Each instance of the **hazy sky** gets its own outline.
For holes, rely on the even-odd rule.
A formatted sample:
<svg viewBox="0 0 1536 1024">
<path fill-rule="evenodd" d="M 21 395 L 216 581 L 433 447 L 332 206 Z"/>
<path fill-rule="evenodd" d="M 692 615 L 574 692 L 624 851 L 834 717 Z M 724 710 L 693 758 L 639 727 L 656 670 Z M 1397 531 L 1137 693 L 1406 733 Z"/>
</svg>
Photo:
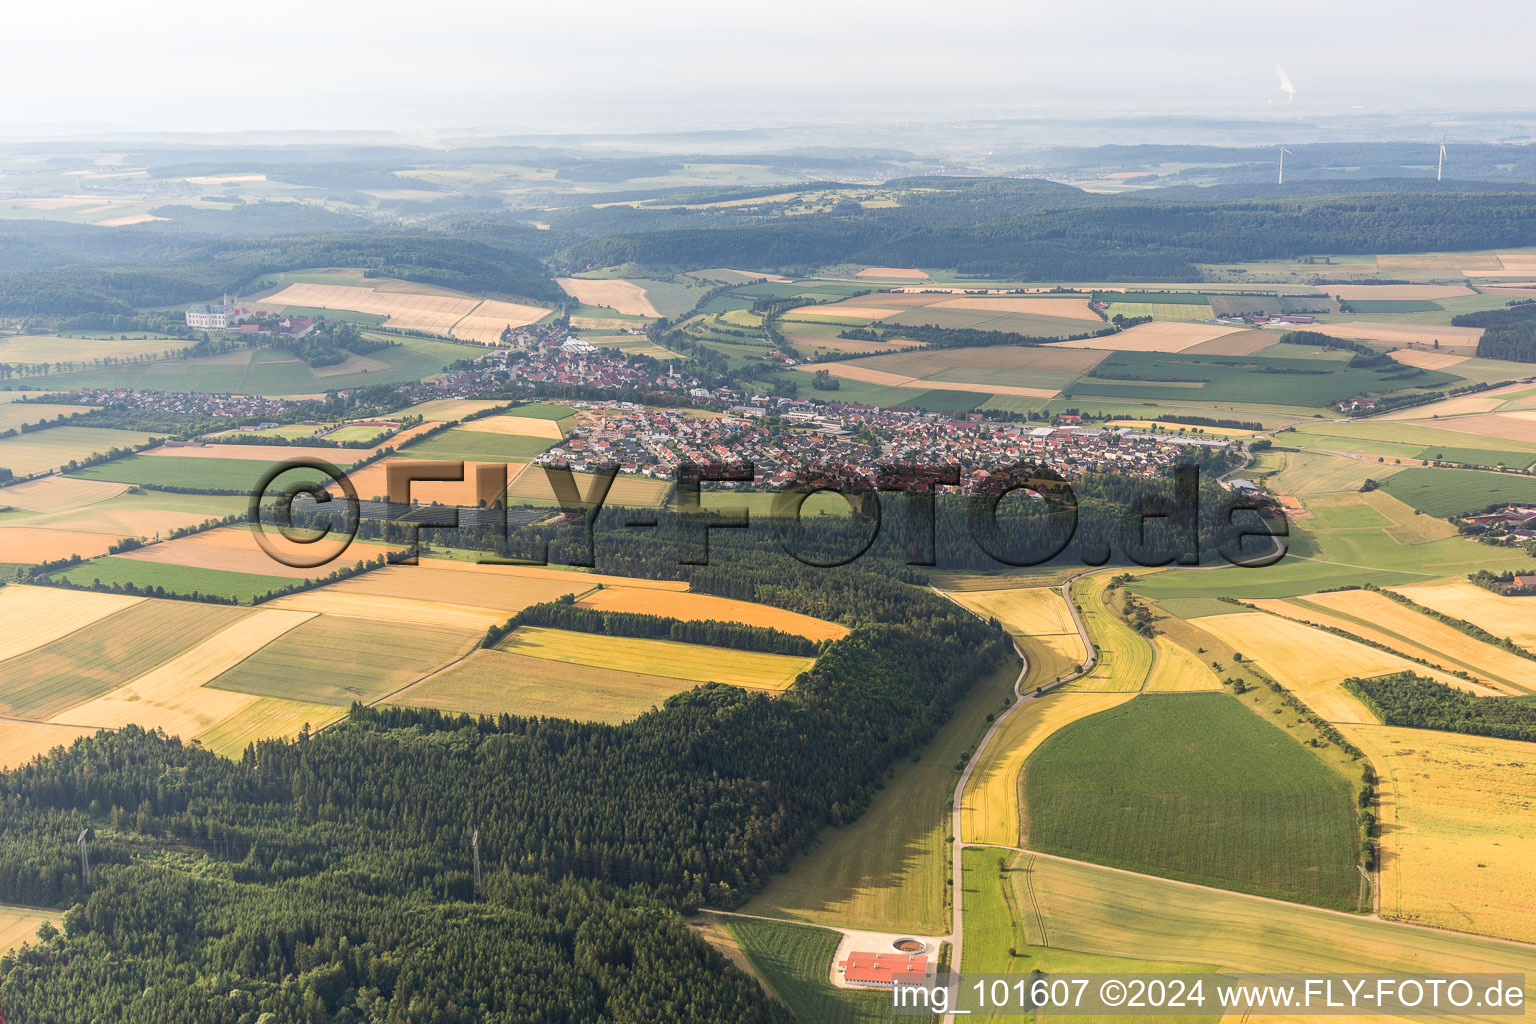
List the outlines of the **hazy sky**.
<svg viewBox="0 0 1536 1024">
<path fill-rule="evenodd" d="M 1536 66 L 1529 49 L 1536 32 L 1536 5 L 1522 0 L 1445 2 L 1357 0 L 1301 0 L 1269 4 L 1206 0 L 1169 4 L 1104 0 L 1094 4 L 1006 0 L 946 4 L 825 0 L 746 4 L 602 0 L 577 4 L 399 0 L 272 0 L 256 5 L 179 0 L 10 4 L 0 44 L 4 83 L 0 125 L 94 122 L 153 129 L 395 128 L 638 129 L 837 119 L 885 110 L 891 118 L 1082 109 L 1257 113 L 1287 105 L 1299 114 L 1411 107 L 1528 109 L 1536 106 Z M 1277 64 L 1286 68 L 1297 90 L 1294 103 L 1278 88 Z"/>
</svg>

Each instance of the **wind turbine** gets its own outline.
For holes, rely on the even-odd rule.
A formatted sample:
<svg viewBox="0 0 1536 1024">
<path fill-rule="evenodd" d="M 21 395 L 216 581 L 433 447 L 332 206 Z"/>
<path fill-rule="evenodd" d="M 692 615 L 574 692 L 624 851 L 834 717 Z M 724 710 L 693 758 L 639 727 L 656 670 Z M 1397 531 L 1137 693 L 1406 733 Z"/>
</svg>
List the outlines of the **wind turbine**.
<svg viewBox="0 0 1536 1024">
<path fill-rule="evenodd" d="M 1437 182 L 1442 180 L 1443 176 L 1443 167 L 1446 154 L 1446 149 L 1443 136 L 1442 142 L 1439 147 L 1439 157 L 1437 167 Z"/>
<path fill-rule="evenodd" d="M 1288 154 L 1295 155 L 1293 152 L 1288 150 L 1282 145 L 1280 148 L 1279 173 L 1277 184 L 1283 185 L 1284 163 L 1284 156 Z"/>
</svg>

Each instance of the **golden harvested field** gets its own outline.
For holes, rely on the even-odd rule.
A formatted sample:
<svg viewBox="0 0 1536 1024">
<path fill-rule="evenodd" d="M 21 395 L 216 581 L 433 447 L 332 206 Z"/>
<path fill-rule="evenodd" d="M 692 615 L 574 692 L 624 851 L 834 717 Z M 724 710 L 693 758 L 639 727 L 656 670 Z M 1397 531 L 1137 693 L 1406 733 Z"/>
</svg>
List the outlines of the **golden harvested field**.
<svg viewBox="0 0 1536 1024">
<path fill-rule="evenodd" d="M 888 386 L 926 390 L 953 390 L 1045 398 L 1055 397 L 1059 390 L 1054 388 L 1032 388 L 1001 385 L 955 383 L 920 379 L 910 376 L 873 369 L 856 364 L 832 363 L 797 365 L 794 369 L 809 373 L 825 370 L 833 376 Z"/>
<path fill-rule="evenodd" d="M 1276 343 L 1275 338 L 1260 331 L 1243 331 L 1191 346 L 1184 350 L 1185 354 L 1198 355 L 1211 355 L 1244 356 L 1258 353 Z"/>
<path fill-rule="evenodd" d="M 606 500 L 606 504 L 646 507 L 661 507 L 671 486 L 670 481 L 634 474 L 620 474 L 613 479 Z M 509 503 L 520 501 L 553 502 L 557 500 L 547 474 L 538 466 L 529 471 L 521 473 L 509 486 L 507 492 Z M 573 477 L 579 493 L 583 496 L 592 492 L 592 483 L 596 478 L 589 474 L 574 473 Z"/>
<path fill-rule="evenodd" d="M 1377 724 L 1375 716 L 1340 684 L 1347 678 L 1373 676 L 1409 670 L 1448 685 L 1457 685 L 1457 678 L 1397 656 L 1276 615 L 1260 612 L 1242 612 L 1193 618 L 1191 623 L 1206 630 L 1255 663 L 1323 718 L 1334 723 Z"/>
<path fill-rule="evenodd" d="M 113 338 L 71 338 L 40 334 L 0 335 L 0 363 L 45 363 L 64 362 L 89 363 L 96 359 L 107 358 L 127 360 L 146 355 L 158 357 L 168 350 L 177 351 L 187 348 L 192 343 L 188 340 L 143 338 L 124 340 Z M 72 411 L 84 411 L 85 407 L 76 405 Z"/>
<path fill-rule="evenodd" d="M 1207 661 L 1162 634 L 1152 639 L 1155 651 L 1153 667 L 1144 688 L 1148 692 L 1220 691 L 1222 687 L 1221 681 L 1212 670 Z"/>
<path fill-rule="evenodd" d="M 1134 693 L 1055 693 L 1044 697 L 1025 699 L 1018 709 L 1012 712 L 984 750 L 961 798 L 961 835 L 964 842 L 1009 846 L 1024 845 L 1021 791 L 1028 781 L 1020 775 L 1029 756 L 1051 735 L 1073 722 L 1116 706 L 1132 698 Z"/>
<path fill-rule="evenodd" d="M 140 597 L 11 584 L 0 588 L 0 662 L 46 644 L 144 600 Z"/>
<path fill-rule="evenodd" d="M 814 658 L 759 653 L 695 644 L 590 634 L 525 626 L 512 631 L 498 646 L 499 651 L 610 670 L 629 671 L 644 668 L 659 669 L 655 674 L 699 682 L 715 682 L 768 691 L 782 691 L 813 664 Z"/>
<path fill-rule="evenodd" d="M 452 326 L 452 336 L 489 345 L 499 343 L 504 329 L 510 326 L 515 329 L 538 321 L 549 315 L 553 311 L 544 307 L 486 299 Z"/>
<path fill-rule="evenodd" d="M 395 291 L 346 285 L 290 284 L 283 290 L 251 305 L 261 308 L 295 306 L 353 311 L 387 316 L 386 325 L 397 328 L 421 330 L 446 336 L 452 327 L 480 304 L 480 299 L 471 296 L 439 292 L 435 293 Z M 541 316 L 549 311 L 540 309 Z"/>
<path fill-rule="evenodd" d="M 1378 418 L 1382 420 L 1407 420 L 1418 425 L 1455 429 L 1448 423 L 1442 423 L 1434 417 L 1462 416 L 1492 412 L 1504 404 L 1504 400 L 1496 397 L 1485 397 L 1480 394 L 1460 396 L 1409 409 L 1396 410 Z M 1399 350 L 1393 355 L 1433 356 L 1433 353 L 1410 352 Z M 1436 370 L 1441 367 L 1423 367 Z M 1423 365 L 1417 361 L 1410 365 Z M 1408 364 L 1410 360 L 1398 360 Z M 1450 357 L 1456 359 L 1466 357 Z"/>
<path fill-rule="evenodd" d="M 1364 751 L 1381 776 L 1383 839 L 1381 874 L 1381 912 L 1384 917 L 1536 943 L 1536 874 L 1530 870 L 1536 850 L 1536 768 L 1529 743 L 1427 730 L 1379 727 L 1347 727 L 1344 734 Z"/>
<path fill-rule="evenodd" d="M 200 524 L 210 517 L 207 513 L 149 508 L 109 501 L 61 512 L 40 514 L 25 521 L 26 527 L 56 531 L 74 531 L 109 535 L 114 538 L 139 537 L 151 539 L 179 528 Z"/>
<path fill-rule="evenodd" d="M 1067 684 L 1067 689 L 1093 692 L 1137 692 L 1144 686 L 1153 662 L 1153 649 L 1147 639 L 1133 631 L 1118 612 L 1106 604 L 1111 574 L 1100 573 L 1085 578 L 1074 586 L 1074 598 L 1091 640 L 1098 648 L 1097 662 L 1089 675 Z"/>
<path fill-rule="evenodd" d="M 1403 364 L 1429 370 L 1441 370 L 1465 361 L 1472 356 L 1467 355 L 1415 349 L 1396 349 L 1389 353 L 1390 357 Z M 1390 414 L 1381 418 L 1403 418 Z M 1412 411 L 1416 413 L 1426 407 L 1419 407 Z"/>
<path fill-rule="evenodd" d="M 442 399 L 424 402 L 402 409 L 392 415 L 398 418 L 403 418 L 414 415 L 421 416 L 425 423 L 461 420 L 464 416 L 505 405 L 507 403 L 499 401 L 464 399 Z"/>
<path fill-rule="evenodd" d="M 1304 599 L 1307 604 L 1321 607 L 1354 619 L 1354 623 L 1340 623 L 1341 627 L 1363 636 L 1367 636 L 1362 624 L 1368 624 L 1393 637 L 1370 637 L 1429 661 L 1473 672 L 1485 681 L 1507 684 L 1493 687 L 1495 692 L 1536 693 L 1536 662 L 1482 642 L 1432 617 L 1413 610 L 1379 593 L 1363 590 L 1314 594 Z"/>
<path fill-rule="evenodd" d="M 1342 339 L 1401 344 L 1419 344 L 1429 348 L 1437 339 L 1440 343 L 1438 351 L 1444 352 L 1448 349 L 1457 354 L 1472 355 L 1483 332 L 1482 328 L 1408 324 L 1402 323 L 1343 322 L 1339 323 L 1320 323 L 1309 325 L 1307 329 Z"/>
<path fill-rule="evenodd" d="M 694 680 L 593 667 L 491 650 L 476 650 L 465 659 L 388 699 L 389 704 L 479 715 L 509 714 L 536 717 L 558 717 L 615 724 L 631 719 L 664 701 L 667 697 L 699 685 Z"/>
<path fill-rule="evenodd" d="M 421 504 L 437 503 L 475 508 L 483 498 L 489 503 L 500 496 L 503 468 L 510 483 L 527 468 L 528 463 L 484 462 L 463 461 L 463 480 L 453 481 L 414 480 L 409 483 L 409 494 L 412 501 Z M 388 472 L 390 466 L 427 467 L 458 460 L 423 460 L 389 457 L 347 475 L 360 499 L 383 498 L 389 495 Z M 340 485 L 332 484 L 328 489 L 335 493 L 341 493 Z M 480 482 L 483 476 L 488 482 L 483 494 Z"/>
<path fill-rule="evenodd" d="M 41 529 L 25 527 L 0 527 L 0 562 L 34 564 L 64 559 L 77 554 L 84 558 L 90 558 L 105 554 L 115 539 L 113 535 L 75 531 Z"/>
<path fill-rule="evenodd" d="M 1085 321 L 1103 327 L 1103 320 L 1088 306 L 1088 298 L 1066 298 L 994 296 L 972 297 L 943 298 L 922 305 L 938 309 L 961 309 L 1058 317 Z"/>
<path fill-rule="evenodd" d="M 581 593 L 598 586 L 621 587 L 661 591 L 682 592 L 689 590 L 687 582 L 678 580 L 656 580 L 619 576 L 546 566 L 481 564 L 476 562 L 445 559 L 423 558 L 420 568 L 480 574 L 509 579 L 544 580 L 566 584 L 572 593 Z"/>
<path fill-rule="evenodd" d="M 8 720 L 0 720 L 0 770 L 14 769 L 58 746 L 69 747 L 77 738 L 96 734 L 96 729 Z M 0 915 L 0 950 L 6 949 L 5 920 Z"/>
<path fill-rule="evenodd" d="M 78 405 L 59 405 L 40 403 L 13 403 L 0 404 L 0 432 L 22 426 L 57 418 L 61 416 L 66 418 L 89 411 L 89 407 Z M 0 353 L 5 352 L 5 345 L 0 340 Z"/>
<path fill-rule="evenodd" d="M 888 382 L 890 378 L 905 380 L 930 377 L 957 369 L 968 369 L 1011 374 L 1022 373 L 1081 374 L 1093 368 L 1108 355 L 1104 352 L 1065 349 L 1047 346 L 995 346 L 981 349 L 955 349 L 928 351 L 912 351 L 859 360 L 845 365 L 882 372 L 889 376 L 875 382 Z"/>
<path fill-rule="evenodd" d="M 849 632 L 847 627 L 803 614 L 764 605 L 704 594 L 675 592 L 662 594 L 651 588 L 644 589 L 625 586 L 605 586 L 578 601 L 581 606 L 603 611 L 629 612 L 660 615 L 687 621 L 709 621 L 732 622 L 777 629 L 816 641 L 841 638 Z"/>
<path fill-rule="evenodd" d="M 855 277 L 868 277 L 892 279 L 928 279 L 929 275 L 920 269 L 914 268 L 870 267 L 856 273 Z"/>
<path fill-rule="evenodd" d="M 132 560 L 167 565 L 176 565 L 296 579 L 306 579 L 325 575 L 358 562 L 379 557 L 394 549 L 390 546 L 355 540 L 335 560 L 317 568 L 294 568 L 271 556 L 259 545 L 255 532 L 231 527 L 220 528 L 124 552 L 120 557 Z M 268 530 L 264 536 L 283 557 L 311 558 L 340 550 L 341 544 L 327 539 L 311 544 L 298 544 L 286 541 L 274 530 Z"/>
<path fill-rule="evenodd" d="M 1455 618 L 1473 622 L 1496 636 L 1508 638 L 1528 650 L 1536 651 L 1536 599 L 1525 597 L 1507 597 L 1495 594 L 1458 577 L 1450 580 L 1393 587 L 1393 591 L 1429 608 Z"/>
<path fill-rule="evenodd" d="M 254 696 L 212 689 L 202 685 L 236 665 L 289 630 L 312 617 L 309 613 L 262 608 L 115 690 L 56 715 L 52 722 L 114 729 L 133 724 L 190 739 L 231 718 L 257 700 Z"/>
<path fill-rule="evenodd" d="M 1055 348 L 1078 348 L 1111 351 L 1176 353 L 1197 345 L 1225 338 L 1235 334 L 1248 334 L 1248 329 L 1221 324 L 1209 324 L 1194 322 L 1157 321 L 1138 325 L 1107 337 L 1048 343 Z"/>
<path fill-rule="evenodd" d="M 35 909 L 21 906 L 0 905 L 0 954 L 12 951 L 24 943 L 37 944 L 36 932 L 44 921 L 58 922 L 58 915 L 55 911 Z"/>
<path fill-rule="evenodd" d="M 481 630 L 504 622 L 510 615 L 501 609 L 476 607 L 415 598 L 367 595 L 338 590 L 340 583 L 322 588 L 287 596 L 268 603 L 263 607 L 285 609 L 402 623 L 421 623 L 455 628 Z"/>
<path fill-rule="evenodd" d="M 902 307 L 894 305 L 887 306 L 863 305 L 851 304 L 853 300 L 838 303 L 810 305 L 796 308 L 785 313 L 784 318 L 794 320 L 878 320 L 899 314 L 904 311 Z"/>
<path fill-rule="evenodd" d="M 1267 477 L 1267 483 L 1274 492 L 1303 496 L 1341 491 L 1356 492 L 1366 479 L 1381 480 L 1402 470 L 1399 466 L 1362 461 L 1334 455 L 1310 452 L 1274 452 L 1268 454 L 1282 463 L 1280 470 Z"/>
<path fill-rule="evenodd" d="M 36 648 L 0 663 L 0 715 L 42 721 L 126 683 L 217 632 L 243 619 L 251 611 L 230 606 L 145 599 Z"/>
<path fill-rule="evenodd" d="M 1536 274 L 1536 254 L 1530 253 L 1498 253 L 1497 258 L 1504 269 L 1519 272 Z"/>
<path fill-rule="evenodd" d="M 47 476 L 0 489 L 0 504 L 38 513 L 57 513 L 85 507 L 121 494 L 128 490 L 129 484 L 105 482 L 59 476 Z"/>
<path fill-rule="evenodd" d="M 1052 946 L 1128 958 L 1210 964 L 1238 972 L 1352 972 L 1418 975 L 1453 971 L 1525 973 L 1530 987 L 1536 975 L 1536 950 L 1491 939 L 1426 929 L 1213 890 L 1064 859 L 1038 855 L 1030 867 L 1039 914 Z M 1025 914 L 1031 942 L 1041 941 L 1035 916 Z M 1441 1020 L 1498 1022 L 1507 1018 L 1458 1016 Z"/>
<path fill-rule="evenodd" d="M 1078 635 L 1069 607 L 1057 589 L 1045 587 L 1026 588 L 956 593 L 948 594 L 951 598 L 982 617 L 997 619 L 1009 633 L 1022 635 L 1067 634 Z"/>
<path fill-rule="evenodd" d="M 17 476 L 31 475 L 57 469 L 72 461 L 117 448 L 131 448 L 148 443 L 152 438 L 151 434 L 140 431 L 87 427 L 60 426 L 0 439 L 0 465 L 11 470 Z"/>
<path fill-rule="evenodd" d="M 544 438 L 558 440 L 564 437 L 559 420 L 518 416 L 509 414 L 485 417 L 465 423 L 462 428 L 469 431 Z"/>
<path fill-rule="evenodd" d="M 401 565 L 387 567 L 327 586 L 311 593 L 348 597 L 383 597 L 440 603 L 494 615 L 499 623 L 525 607 L 589 589 L 589 584 L 523 577 L 504 574 L 474 574 L 445 569 Z"/>
<path fill-rule="evenodd" d="M 1433 421 L 1420 421 L 1422 425 L 1431 426 L 1482 437 L 1492 437 L 1521 442 L 1536 442 L 1536 410 L 1518 410 L 1511 412 L 1461 416 Z"/>
<path fill-rule="evenodd" d="M 344 468 L 368 455 L 373 449 L 360 449 L 247 444 L 188 443 L 171 446 L 161 446 L 145 451 L 143 455 L 167 458 L 212 458 L 267 462 L 275 464 L 298 458 L 315 458 Z"/>
<path fill-rule="evenodd" d="M 208 687 L 264 697 L 348 707 L 355 700 L 370 704 L 440 669 L 468 653 L 481 636 L 480 631 L 339 616 L 313 616 L 207 683 Z"/>
<path fill-rule="evenodd" d="M 556 282 L 567 293 L 585 305 L 611 308 L 620 314 L 657 318 L 661 315 L 651 303 L 643 288 L 629 281 L 616 279 L 598 280 L 571 278 L 556 278 Z"/>
<path fill-rule="evenodd" d="M 254 702 L 230 718 L 194 737 L 205 749 L 232 759 L 238 759 L 249 744 L 265 739 L 293 739 L 307 724 L 313 733 L 345 716 L 347 709 L 336 706 L 264 697 Z"/>
<path fill-rule="evenodd" d="M 1477 293 L 1465 285 L 1410 284 L 1404 285 L 1356 284 L 1351 285 L 1329 284 L 1319 287 L 1337 298 L 1348 300 L 1431 300 L 1472 295 Z"/>
</svg>

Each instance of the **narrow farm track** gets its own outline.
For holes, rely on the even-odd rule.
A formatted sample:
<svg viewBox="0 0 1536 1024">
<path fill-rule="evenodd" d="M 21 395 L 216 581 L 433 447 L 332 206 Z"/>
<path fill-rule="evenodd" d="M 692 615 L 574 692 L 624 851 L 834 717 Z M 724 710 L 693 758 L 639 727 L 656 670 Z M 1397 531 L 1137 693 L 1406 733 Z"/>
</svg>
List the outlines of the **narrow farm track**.
<svg viewBox="0 0 1536 1024">
<path fill-rule="evenodd" d="M 958 971 L 962 962 L 963 936 L 963 851 L 969 845 L 981 846 L 985 844 L 966 844 L 962 830 L 962 808 L 964 791 L 991 740 L 1012 714 L 1022 707 L 1025 700 L 1039 699 L 1058 687 L 1093 671 L 1097 661 L 1097 651 L 1071 595 L 1071 586 L 1075 581 L 1093 573 L 1108 570 L 1093 570 L 1075 575 L 1060 585 L 1059 590 L 1071 614 L 1086 653 L 1086 659 L 1079 671 L 1063 677 L 1046 688 L 1040 688 L 1026 696 L 1021 689 L 1031 666 L 1027 657 L 1016 643 L 1013 647 L 1023 663 L 1014 685 L 1015 700 L 993 723 L 979 742 L 960 776 L 953 794 L 951 814 L 952 856 L 952 927 L 949 939 L 951 946 L 951 971 Z M 934 588 L 936 592 L 962 607 L 951 595 Z M 945 1024 L 953 1024 L 955 1014 L 949 1013 L 943 1017 Z"/>
</svg>

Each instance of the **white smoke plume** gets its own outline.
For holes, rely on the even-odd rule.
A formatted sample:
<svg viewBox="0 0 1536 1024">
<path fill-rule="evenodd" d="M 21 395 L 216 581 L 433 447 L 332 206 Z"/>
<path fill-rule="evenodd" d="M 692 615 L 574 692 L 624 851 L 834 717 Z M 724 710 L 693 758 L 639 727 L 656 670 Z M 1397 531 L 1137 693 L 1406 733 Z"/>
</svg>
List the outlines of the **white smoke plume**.
<svg viewBox="0 0 1536 1024">
<path fill-rule="evenodd" d="M 1288 101 L 1293 102 L 1296 91 L 1291 79 L 1286 70 L 1281 66 L 1277 64 L 1275 70 L 1279 80 L 1279 89 L 1288 95 Z"/>
</svg>

